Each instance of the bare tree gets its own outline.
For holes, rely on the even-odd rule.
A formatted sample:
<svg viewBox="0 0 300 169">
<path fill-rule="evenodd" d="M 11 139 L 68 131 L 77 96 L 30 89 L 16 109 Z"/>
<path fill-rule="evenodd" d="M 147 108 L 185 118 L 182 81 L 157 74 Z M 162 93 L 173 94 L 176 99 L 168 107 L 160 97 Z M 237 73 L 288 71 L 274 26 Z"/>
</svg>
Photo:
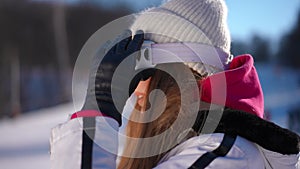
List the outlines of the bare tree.
<svg viewBox="0 0 300 169">
<path fill-rule="evenodd" d="M 54 4 L 53 7 L 53 20 L 54 32 L 55 44 L 57 56 L 60 75 L 60 80 L 62 84 L 63 90 L 63 99 L 67 99 L 70 100 L 71 96 L 71 79 L 72 69 L 71 67 L 69 53 L 66 28 L 65 13 L 65 7 L 64 5 L 61 1 L 60 3 Z"/>
</svg>

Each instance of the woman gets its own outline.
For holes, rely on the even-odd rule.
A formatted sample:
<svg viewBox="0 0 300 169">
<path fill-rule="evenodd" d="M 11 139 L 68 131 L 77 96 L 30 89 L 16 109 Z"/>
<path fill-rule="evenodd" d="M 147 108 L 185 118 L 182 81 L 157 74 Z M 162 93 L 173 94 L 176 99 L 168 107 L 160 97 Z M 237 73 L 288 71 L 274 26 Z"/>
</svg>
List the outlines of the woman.
<svg viewBox="0 0 300 169">
<path fill-rule="evenodd" d="M 52 130 L 51 147 L 52 168 L 158 168 L 251 168 L 255 169 L 264 168 L 299 168 L 299 136 L 263 119 L 263 96 L 259 80 L 250 55 L 238 56 L 232 59 L 230 53 L 230 37 L 226 21 L 227 11 L 225 3 L 221 0 L 171 0 L 159 7 L 147 10 L 138 15 L 131 28 L 135 33 L 133 39 L 129 31 L 117 39 L 112 48 L 104 51 L 104 57 L 101 61 L 97 60 L 92 68 L 88 91 L 82 111 L 73 114 L 70 121 Z M 114 73 L 123 61 L 132 55 L 137 55 L 138 59 L 136 69 L 141 71 L 133 78 L 130 87 L 130 94 L 134 91 L 137 96 L 137 101 L 127 126 L 127 134 L 128 138 L 118 166 L 116 165 L 117 151 L 117 133 L 112 131 L 112 127 L 116 132 L 123 122 L 118 110 L 125 105 L 125 100 L 119 99 L 116 104 L 113 91 L 124 93 L 121 85 L 113 83 Z M 145 40 L 151 40 L 150 46 Z"/>
</svg>

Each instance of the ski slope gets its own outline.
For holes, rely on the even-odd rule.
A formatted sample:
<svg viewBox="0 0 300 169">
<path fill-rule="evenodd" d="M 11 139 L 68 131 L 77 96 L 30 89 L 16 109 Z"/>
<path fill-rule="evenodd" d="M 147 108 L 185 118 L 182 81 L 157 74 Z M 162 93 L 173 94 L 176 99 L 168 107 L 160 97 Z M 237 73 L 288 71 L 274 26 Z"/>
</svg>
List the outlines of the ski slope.
<svg viewBox="0 0 300 169">
<path fill-rule="evenodd" d="M 38 111 L 27 113 L 15 119 L 4 119 L 0 121 L 0 131 L 1 135 L 0 142 L 0 169 L 45 169 L 50 168 L 49 141 L 51 128 L 55 126 L 59 123 L 66 121 L 69 113 L 74 112 L 72 104 L 64 104 L 52 108 L 42 109 Z"/>
<path fill-rule="evenodd" d="M 288 68 L 281 67 L 269 64 L 255 64 L 260 79 L 264 94 L 265 104 L 265 110 L 269 112 L 271 116 L 271 121 L 276 123 L 283 127 L 288 127 L 288 113 L 291 109 L 295 108 L 300 107 L 300 71 Z"/>
</svg>

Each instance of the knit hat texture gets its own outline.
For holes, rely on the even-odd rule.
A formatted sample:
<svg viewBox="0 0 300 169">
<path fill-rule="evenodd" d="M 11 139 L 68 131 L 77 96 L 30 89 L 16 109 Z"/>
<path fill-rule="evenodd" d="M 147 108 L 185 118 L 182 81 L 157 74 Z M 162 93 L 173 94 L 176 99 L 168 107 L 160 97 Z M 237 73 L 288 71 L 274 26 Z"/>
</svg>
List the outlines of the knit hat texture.
<svg viewBox="0 0 300 169">
<path fill-rule="evenodd" d="M 153 41 L 157 43 L 164 43 L 183 42 L 198 43 L 208 45 L 219 48 L 229 55 L 230 55 L 230 44 L 231 42 L 230 35 L 227 23 L 227 8 L 224 0 L 170 0 L 158 7 L 149 9 L 138 14 L 135 21 L 131 27 L 132 31 L 142 30 L 146 33 L 145 38 Z M 184 63 L 202 75 L 204 74 L 209 75 L 223 70 L 201 63 Z"/>
</svg>

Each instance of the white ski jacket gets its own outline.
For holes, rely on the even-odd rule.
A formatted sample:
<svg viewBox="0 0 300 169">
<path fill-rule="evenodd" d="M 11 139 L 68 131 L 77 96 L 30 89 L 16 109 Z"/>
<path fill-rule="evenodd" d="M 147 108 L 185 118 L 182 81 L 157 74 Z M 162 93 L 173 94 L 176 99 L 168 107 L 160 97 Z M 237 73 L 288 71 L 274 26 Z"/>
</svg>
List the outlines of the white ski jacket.
<svg viewBox="0 0 300 169">
<path fill-rule="evenodd" d="M 117 165 L 116 162 L 117 158 L 118 140 L 118 124 L 114 119 L 107 117 L 81 117 L 69 121 L 56 127 L 52 131 L 52 135 L 50 140 L 51 148 L 51 169 L 115 169 Z M 295 134 L 279 127 L 272 123 L 262 121 L 256 122 L 258 127 L 265 125 L 263 129 L 253 134 L 260 137 L 261 133 L 270 132 L 267 130 L 272 130 L 278 134 L 270 138 L 251 138 L 251 133 L 238 129 L 236 133 L 245 137 L 249 137 L 250 140 L 259 140 L 255 143 L 238 135 L 229 151 L 224 157 L 218 157 L 208 164 L 207 169 L 300 169 L 299 156 L 299 137 Z M 215 150 L 221 144 L 224 134 L 222 133 L 215 133 L 211 134 L 207 134 L 194 137 L 178 145 L 163 157 L 155 169 L 186 169 L 190 167 L 202 156 L 206 153 Z M 226 126 L 226 112 L 225 117 L 219 124 L 228 129 L 216 129 L 222 132 L 226 133 L 231 126 Z M 282 151 L 287 154 L 272 151 L 274 150 Z M 285 145 L 276 145 L 281 143 L 285 143 Z M 269 150 L 262 147 L 263 146 L 273 150 Z M 231 114 L 235 115 L 230 111 L 229 119 Z M 255 127 L 251 132 L 256 131 Z M 258 143 L 262 143 L 262 146 L 258 145 Z M 247 134 L 239 134 L 245 132 Z"/>
</svg>

